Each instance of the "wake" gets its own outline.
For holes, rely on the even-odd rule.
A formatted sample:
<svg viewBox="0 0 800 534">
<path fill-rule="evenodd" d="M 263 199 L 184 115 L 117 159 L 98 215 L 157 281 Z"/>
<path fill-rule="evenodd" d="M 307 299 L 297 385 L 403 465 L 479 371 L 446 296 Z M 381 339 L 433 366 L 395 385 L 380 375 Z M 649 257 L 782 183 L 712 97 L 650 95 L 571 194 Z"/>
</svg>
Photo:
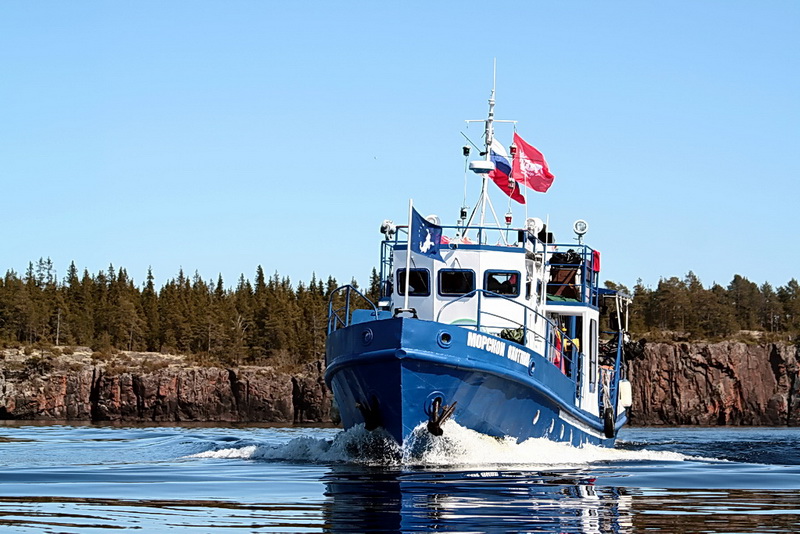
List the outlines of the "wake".
<svg viewBox="0 0 800 534">
<path fill-rule="evenodd" d="M 500 439 L 478 433 L 466 428 L 451 420 L 444 425 L 444 435 L 437 437 L 430 434 L 423 423 L 414 430 L 411 440 L 402 448 L 387 434 L 379 430 L 368 432 L 360 425 L 339 433 L 331 440 L 307 436 L 296 438 L 280 445 L 252 444 L 207 451 L 189 456 L 193 458 L 231 458 L 267 461 L 288 461 L 302 463 L 338 463 L 377 466 L 442 467 L 518 467 L 541 469 L 580 467 L 595 463 L 629 461 L 684 461 L 693 457 L 674 452 L 662 451 L 613 449 L 585 444 L 579 447 L 564 443 L 557 443 L 544 438 L 531 439 L 518 443 L 512 438 Z"/>
</svg>

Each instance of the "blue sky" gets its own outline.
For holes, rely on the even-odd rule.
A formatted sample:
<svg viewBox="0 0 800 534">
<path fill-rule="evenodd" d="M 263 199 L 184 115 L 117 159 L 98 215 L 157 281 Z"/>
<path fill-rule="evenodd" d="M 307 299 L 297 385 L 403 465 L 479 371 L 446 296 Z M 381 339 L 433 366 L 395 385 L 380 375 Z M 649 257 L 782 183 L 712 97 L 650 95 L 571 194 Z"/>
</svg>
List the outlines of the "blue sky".
<svg viewBox="0 0 800 534">
<path fill-rule="evenodd" d="M 705 284 L 727 284 L 735 274 L 778 286 L 800 276 L 797 205 L 800 197 L 800 2 L 790 1 L 725 1 L 651 2 L 266 2 L 5 2 L 0 5 L 0 236 L 0 270 L 24 271 L 29 261 L 50 256 L 62 278 L 71 260 L 93 273 L 114 264 L 142 284 L 151 265 L 159 285 L 182 270 L 234 285 L 240 274 L 252 279 L 257 266 L 305 282 L 313 275 L 365 282 L 378 261 L 381 220 L 404 223 L 410 196 L 422 213 L 437 213 L 445 224 L 454 224 L 464 193 L 463 132 L 477 140 L 482 130 L 463 121 L 485 117 L 492 80 L 492 60 L 497 59 L 497 118 L 518 120 L 518 133 L 544 153 L 556 178 L 549 193 L 532 195 L 528 214 L 548 218 L 560 241 L 570 241 L 572 221 L 581 217 L 591 224 L 585 241 L 603 253 L 603 277 L 631 286 L 640 278 L 648 285 L 693 270 Z M 498 139 L 510 144 L 512 129 L 498 125 Z M 506 212 L 507 200 L 493 189 L 497 212 Z M 469 177 L 470 206 L 476 201 L 477 178 Z"/>
</svg>

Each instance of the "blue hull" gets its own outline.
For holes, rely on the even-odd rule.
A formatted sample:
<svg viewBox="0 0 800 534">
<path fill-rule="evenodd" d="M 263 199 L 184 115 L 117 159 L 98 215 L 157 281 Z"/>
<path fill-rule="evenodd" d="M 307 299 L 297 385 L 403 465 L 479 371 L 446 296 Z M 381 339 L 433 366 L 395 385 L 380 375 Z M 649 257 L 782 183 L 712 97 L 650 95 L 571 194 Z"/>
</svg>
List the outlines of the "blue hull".
<svg viewBox="0 0 800 534">
<path fill-rule="evenodd" d="M 602 419 L 577 408 L 575 404 L 576 384 L 542 356 L 513 343 L 456 326 L 409 318 L 393 318 L 357 323 L 330 333 L 327 343 L 327 368 L 325 378 L 336 399 L 345 429 L 363 423 L 370 427 L 382 426 L 400 445 L 407 441 L 415 427 L 428 421 L 434 399 L 439 397 L 444 405 L 457 403 L 453 417 L 460 425 L 484 434 L 500 437 L 509 436 L 521 441 L 530 438 L 543 438 L 579 445 L 587 443 L 612 447 L 615 439 L 605 437 Z M 626 422 L 622 413 L 614 426 L 618 429 Z"/>
</svg>

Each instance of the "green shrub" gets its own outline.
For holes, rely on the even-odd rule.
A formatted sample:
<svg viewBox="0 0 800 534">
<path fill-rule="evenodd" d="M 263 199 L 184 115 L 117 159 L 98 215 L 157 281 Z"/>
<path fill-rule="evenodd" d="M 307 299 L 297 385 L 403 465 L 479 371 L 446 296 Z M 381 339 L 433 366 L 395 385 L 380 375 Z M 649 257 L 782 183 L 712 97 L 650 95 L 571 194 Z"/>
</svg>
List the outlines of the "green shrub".
<svg viewBox="0 0 800 534">
<path fill-rule="evenodd" d="M 25 369 L 29 375 L 43 375 L 49 373 L 53 370 L 54 366 L 52 358 L 48 356 L 34 356 L 27 359 L 24 363 Z"/>
<path fill-rule="evenodd" d="M 102 362 L 106 362 L 110 360 L 111 356 L 108 352 L 94 351 L 91 356 L 92 361 L 96 363 Z"/>
<path fill-rule="evenodd" d="M 161 359 L 153 360 L 146 358 L 140 365 L 140 370 L 146 373 L 151 373 L 165 368 L 169 366 L 169 363 L 166 361 Z"/>
</svg>

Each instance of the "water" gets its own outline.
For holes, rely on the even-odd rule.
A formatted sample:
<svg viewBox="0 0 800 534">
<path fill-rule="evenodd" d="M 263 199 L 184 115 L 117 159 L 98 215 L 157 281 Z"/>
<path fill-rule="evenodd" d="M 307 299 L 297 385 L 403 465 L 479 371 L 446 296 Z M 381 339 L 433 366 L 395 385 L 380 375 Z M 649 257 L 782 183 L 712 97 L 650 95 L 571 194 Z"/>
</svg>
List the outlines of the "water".
<svg viewBox="0 0 800 534">
<path fill-rule="evenodd" d="M 374 434 L 357 429 L 347 432 L 332 428 L 208 427 L 137 427 L 0 425 L 0 531 L 5 532 L 293 532 L 553 532 L 564 533 L 623 532 L 800 532 L 800 429 L 737 428 L 733 429 L 624 429 L 617 449 L 576 448 L 537 440 L 518 444 L 485 438 L 448 422 L 442 439 L 421 434 L 415 444 L 402 452 Z"/>
</svg>

